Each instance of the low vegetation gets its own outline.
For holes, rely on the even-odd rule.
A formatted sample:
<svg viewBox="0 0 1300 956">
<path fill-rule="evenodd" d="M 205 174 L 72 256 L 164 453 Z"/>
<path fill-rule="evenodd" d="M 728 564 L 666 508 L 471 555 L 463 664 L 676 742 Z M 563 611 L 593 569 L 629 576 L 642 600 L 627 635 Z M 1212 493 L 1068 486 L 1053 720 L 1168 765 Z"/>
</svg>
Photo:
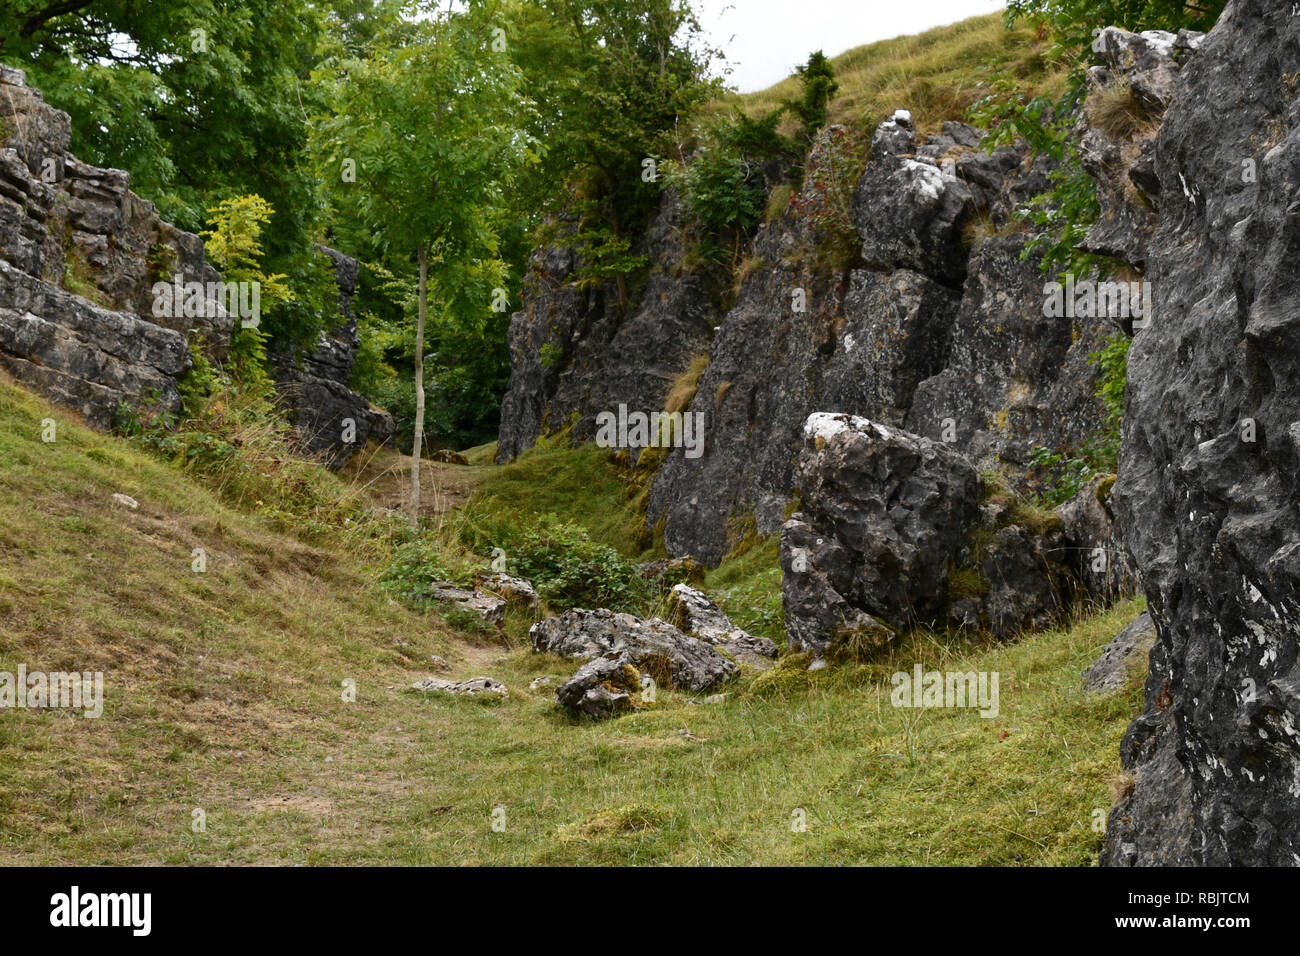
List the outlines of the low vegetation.
<svg viewBox="0 0 1300 956">
<path fill-rule="evenodd" d="M 794 657 L 763 675 L 745 674 L 720 703 L 690 706 L 685 695 L 663 690 L 655 707 L 608 724 L 575 723 L 556 710 L 549 687 L 528 688 L 536 677 L 566 678 L 574 666 L 519 646 L 532 614 L 514 612 L 503 635 L 448 614 L 415 610 L 383 584 L 387 567 L 438 576 L 486 568 L 487 552 L 447 545 L 462 519 L 482 533 L 514 521 L 522 562 L 558 562 L 558 581 L 583 554 L 620 568 L 635 558 L 624 472 L 600 450 L 547 441 L 508 468 L 488 470 L 464 516 L 426 520 L 419 539 L 387 538 L 398 560 L 374 558 L 343 530 L 308 541 L 197 468 L 182 469 L 125 440 L 92 434 L 37 398 L 0 381 L 0 535 L 0 668 L 102 669 L 107 686 L 104 717 L 92 720 L 62 712 L 13 711 L 0 724 L 0 859 L 7 863 L 723 863 L 1086 864 L 1101 845 L 1092 814 L 1109 806 L 1117 742 L 1140 699 L 1139 673 L 1119 695 L 1086 698 L 1079 689 L 1080 670 L 1140 607 L 1130 602 L 1063 631 L 1031 636 L 1012 646 L 974 646 L 943 635 L 913 635 L 883 660 L 808 673 Z M 707 576 L 705 585 L 743 627 L 781 638 L 776 543 L 766 538 Z M 1001 713 L 991 720 L 960 709 L 910 710 L 891 706 L 889 675 L 919 663 L 925 669 L 996 670 L 1001 676 Z M 493 704 L 407 689 L 430 672 L 431 653 L 449 660 L 456 678 L 486 673 L 508 684 L 510 698 Z M 562 531 L 527 544 L 552 511 L 566 515 Z M 45 418 L 57 421 L 57 441 L 40 441 Z M 114 492 L 138 498 L 138 510 L 113 503 Z M 193 571 L 194 549 L 206 549 L 206 572 Z"/>
</svg>

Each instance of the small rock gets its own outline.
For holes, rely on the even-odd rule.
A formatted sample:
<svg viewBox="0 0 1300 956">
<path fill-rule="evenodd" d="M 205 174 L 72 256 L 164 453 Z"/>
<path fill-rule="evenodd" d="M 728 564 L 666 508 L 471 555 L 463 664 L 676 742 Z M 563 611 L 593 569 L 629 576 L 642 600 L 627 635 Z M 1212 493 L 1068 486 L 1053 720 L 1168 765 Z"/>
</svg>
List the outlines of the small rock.
<svg viewBox="0 0 1300 956">
<path fill-rule="evenodd" d="M 485 580 L 484 585 L 488 590 L 504 599 L 509 603 L 520 603 L 535 608 L 540 605 L 540 597 L 530 582 L 524 579 L 497 572 Z"/>
<path fill-rule="evenodd" d="M 1096 661 L 1084 673 L 1084 691 L 1093 694 L 1105 694 L 1114 692 L 1123 687 L 1128 678 L 1130 664 L 1139 660 L 1149 653 L 1156 638 L 1156 631 L 1149 613 L 1144 612 L 1113 638 Z"/>
<path fill-rule="evenodd" d="M 112 501 L 116 503 L 135 511 L 139 506 L 137 501 L 133 498 L 127 495 L 119 493 L 112 494 Z"/>
<path fill-rule="evenodd" d="M 469 462 L 464 455 L 449 449 L 441 449 L 430 456 L 431 460 L 439 462 L 460 465 L 469 465 Z"/>
<path fill-rule="evenodd" d="M 532 691 L 536 691 L 551 684 L 556 680 L 552 675 L 544 675 L 535 679 L 530 683 L 529 688 Z"/>
<path fill-rule="evenodd" d="M 591 660 L 581 666 L 570 679 L 559 686 L 556 693 L 556 703 L 569 712 L 599 719 L 606 719 L 637 709 L 641 706 L 640 693 L 642 676 L 626 653 L 616 653 Z"/>
<path fill-rule="evenodd" d="M 507 688 L 502 683 L 491 678 L 479 676 L 460 682 L 430 677 L 411 685 L 415 689 L 427 691 L 436 691 L 459 695 L 473 696 L 490 694 L 505 698 L 509 696 Z"/>
<path fill-rule="evenodd" d="M 461 608 L 475 613 L 488 623 L 499 627 L 504 619 L 507 602 L 501 598 L 478 591 L 464 588 L 445 583 L 431 585 L 428 594 L 431 598 L 452 603 Z"/>
<path fill-rule="evenodd" d="M 435 669 L 443 672 L 447 672 L 451 670 L 451 667 L 447 661 L 438 655 L 431 655 L 430 660 Z"/>
</svg>

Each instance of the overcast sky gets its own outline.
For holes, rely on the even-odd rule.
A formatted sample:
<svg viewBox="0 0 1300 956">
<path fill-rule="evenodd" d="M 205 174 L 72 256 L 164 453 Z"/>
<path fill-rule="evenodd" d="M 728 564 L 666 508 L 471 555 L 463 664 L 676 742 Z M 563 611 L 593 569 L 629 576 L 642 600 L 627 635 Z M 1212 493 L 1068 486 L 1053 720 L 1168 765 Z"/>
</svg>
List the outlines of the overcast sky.
<svg viewBox="0 0 1300 956">
<path fill-rule="evenodd" d="M 878 40 L 919 32 L 1004 8 L 1005 0 L 694 0 L 694 5 L 715 46 L 725 51 L 732 72 L 727 81 L 744 93 L 765 88 L 791 74 L 795 65 L 806 60 L 809 53 L 820 48 L 829 56 Z"/>
</svg>

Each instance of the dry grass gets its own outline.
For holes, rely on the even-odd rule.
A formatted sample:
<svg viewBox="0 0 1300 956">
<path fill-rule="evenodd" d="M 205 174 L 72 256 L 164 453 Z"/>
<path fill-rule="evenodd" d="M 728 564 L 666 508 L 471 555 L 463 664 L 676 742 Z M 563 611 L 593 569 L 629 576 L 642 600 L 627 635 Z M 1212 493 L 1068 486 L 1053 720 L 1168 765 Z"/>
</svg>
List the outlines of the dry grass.
<svg viewBox="0 0 1300 956">
<path fill-rule="evenodd" d="M 910 109 L 921 132 L 933 132 L 945 119 L 961 120 L 969 106 L 986 92 L 983 85 L 990 79 L 985 66 L 993 61 L 1016 78 L 1018 86 L 1028 97 L 1063 90 L 1065 71 L 1046 57 L 1051 42 L 1025 23 L 1008 32 L 1001 13 L 992 13 L 914 35 L 895 38 L 854 48 L 832 59 L 840 89 L 830 108 L 830 120 L 868 132 L 897 108 Z M 779 106 L 782 101 L 796 96 L 799 86 L 794 75 L 765 90 L 726 98 L 718 107 L 736 104 L 752 115 L 763 115 Z"/>
</svg>

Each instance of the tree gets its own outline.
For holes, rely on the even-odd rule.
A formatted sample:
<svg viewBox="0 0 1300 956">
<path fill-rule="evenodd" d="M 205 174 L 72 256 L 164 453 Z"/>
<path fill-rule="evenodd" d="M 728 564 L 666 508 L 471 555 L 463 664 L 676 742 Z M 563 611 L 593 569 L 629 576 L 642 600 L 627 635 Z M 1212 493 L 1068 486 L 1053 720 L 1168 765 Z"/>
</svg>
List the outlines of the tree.
<svg viewBox="0 0 1300 956">
<path fill-rule="evenodd" d="M 802 89 L 799 97 L 784 104 L 787 109 L 802 122 L 802 138 L 805 145 L 810 143 L 820 129 L 826 125 L 829 115 L 829 104 L 838 90 L 838 84 L 834 77 L 834 68 L 830 61 L 820 49 L 810 54 L 806 63 L 795 68 Z"/>
<path fill-rule="evenodd" d="M 538 105 L 530 132 L 547 147 L 544 160 L 521 185 L 529 217 L 536 226 L 542 215 L 563 210 L 580 217 L 579 243 L 591 278 L 616 280 L 622 302 L 627 303 L 626 275 L 645 261 L 630 253 L 630 237 L 637 234 L 660 195 L 656 164 L 670 153 L 680 128 L 720 91 L 719 83 L 708 78 L 709 67 L 720 54 L 708 46 L 689 0 L 511 0 L 511 56 L 524 72 L 528 89 Z"/>
<path fill-rule="evenodd" d="M 319 119 L 319 151 L 324 172 L 330 178 L 341 209 L 374 233 L 378 247 L 392 261 L 414 259 L 417 268 L 415 356 L 415 413 L 410 502 L 412 521 L 418 519 L 422 446 L 425 414 L 424 347 L 430 300 L 442 319 L 491 310 L 492 292 L 503 280 L 498 226 L 510 186 L 533 155 L 531 138 L 523 128 L 529 109 L 520 74 L 502 48 L 499 8 L 490 0 L 470 0 L 464 12 L 454 12 L 451 0 L 443 10 L 423 1 L 409 5 L 405 20 L 418 26 L 411 42 L 363 59 L 346 59 L 327 65 L 333 73 L 333 114 Z"/>
</svg>

